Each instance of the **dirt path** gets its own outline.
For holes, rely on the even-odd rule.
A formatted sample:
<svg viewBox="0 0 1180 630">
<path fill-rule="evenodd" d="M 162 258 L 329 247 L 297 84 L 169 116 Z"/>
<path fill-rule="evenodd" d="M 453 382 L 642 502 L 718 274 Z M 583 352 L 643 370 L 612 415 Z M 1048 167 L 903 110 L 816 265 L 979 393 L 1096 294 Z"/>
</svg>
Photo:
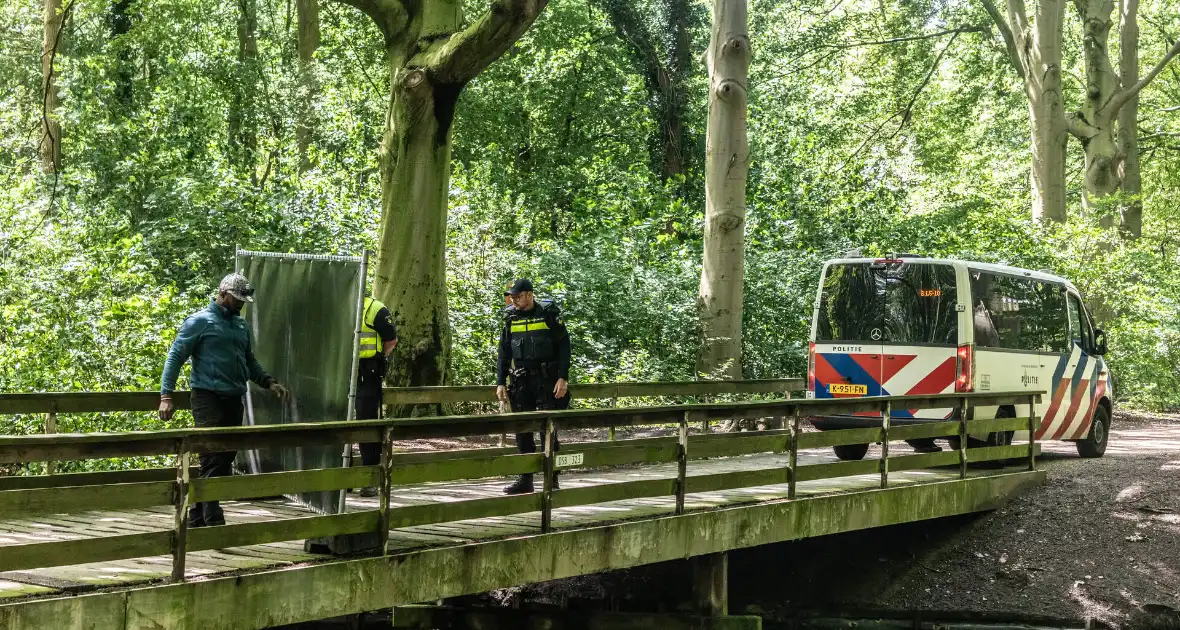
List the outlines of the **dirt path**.
<svg viewBox="0 0 1180 630">
<path fill-rule="evenodd" d="M 1078 458 L 1071 443 L 1046 443 L 1042 464 L 1048 472 L 1048 483 L 1015 499 L 1008 507 L 969 522 L 943 545 L 917 553 L 915 562 L 891 580 L 888 586 L 869 601 L 887 608 L 1010 610 L 1063 617 L 1091 618 L 1113 626 L 1140 625 L 1143 608 L 1166 615 L 1167 609 L 1180 610 L 1180 418 L 1118 416 L 1114 424 L 1110 448 L 1102 459 L 1086 460 Z M 1159 627 L 1180 628 L 1179 614 L 1173 624 Z"/>
</svg>

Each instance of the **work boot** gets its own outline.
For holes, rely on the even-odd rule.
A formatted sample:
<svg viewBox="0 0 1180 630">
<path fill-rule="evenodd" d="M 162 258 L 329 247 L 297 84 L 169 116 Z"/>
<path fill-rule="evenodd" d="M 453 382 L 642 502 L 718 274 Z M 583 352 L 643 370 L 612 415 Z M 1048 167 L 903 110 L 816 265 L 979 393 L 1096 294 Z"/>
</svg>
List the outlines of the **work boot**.
<svg viewBox="0 0 1180 630">
<path fill-rule="evenodd" d="M 552 478 L 552 485 L 551 490 L 559 490 L 560 488 L 559 484 L 558 477 L 560 473 L 555 471 Z"/>
<path fill-rule="evenodd" d="M 378 493 L 376 487 L 370 486 L 369 487 L 365 487 L 360 490 L 359 496 L 365 498 L 372 498 L 376 497 Z"/>
<path fill-rule="evenodd" d="M 204 519 L 200 504 L 198 504 L 189 508 L 187 519 L 187 528 L 193 528 L 203 527 L 207 524 Z"/>
<path fill-rule="evenodd" d="M 218 502 L 214 501 L 205 503 L 203 513 L 205 526 L 222 526 L 226 524 L 223 511 Z"/>
<path fill-rule="evenodd" d="M 520 476 L 518 480 L 512 484 L 505 487 L 503 491 L 507 495 L 514 495 L 530 493 L 534 492 L 533 474 L 525 474 Z"/>
</svg>

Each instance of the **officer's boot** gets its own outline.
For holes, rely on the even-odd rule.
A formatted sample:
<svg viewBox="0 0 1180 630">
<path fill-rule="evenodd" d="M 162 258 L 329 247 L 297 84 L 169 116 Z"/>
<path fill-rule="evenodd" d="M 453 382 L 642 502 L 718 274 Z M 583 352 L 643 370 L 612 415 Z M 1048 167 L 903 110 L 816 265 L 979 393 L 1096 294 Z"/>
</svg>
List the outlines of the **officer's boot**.
<svg viewBox="0 0 1180 630">
<path fill-rule="evenodd" d="M 504 488 L 504 493 L 508 495 L 514 495 L 534 492 L 533 474 L 529 473 L 527 474 L 522 474 L 516 482 Z"/>
<path fill-rule="evenodd" d="M 560 490 L 558 478 L 560 474 L 560 471 L 554 471 L 552 478 L 552 490 Z"/>
</svg>

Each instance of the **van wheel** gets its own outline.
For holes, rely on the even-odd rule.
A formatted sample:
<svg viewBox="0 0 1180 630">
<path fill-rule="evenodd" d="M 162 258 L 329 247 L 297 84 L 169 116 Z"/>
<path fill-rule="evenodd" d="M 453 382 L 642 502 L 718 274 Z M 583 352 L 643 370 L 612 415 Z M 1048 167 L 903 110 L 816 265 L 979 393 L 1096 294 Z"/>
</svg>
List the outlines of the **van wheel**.
<svg viewBox="0 0 1180 630">
<path fill-rule="evenodd" d="M 967 448 L 975 448 L 1005 446 L 1011 445 L 1014 435 L 1014 431 L 999 431 L 989 433 L 988 437 L 982 440 L 968 436 Z M 1001 468 L 1010 460 L 992 460 L 975 464 L 983 468 Z M 1015 410 L 1010 407 L 1002 407 L 997 410 L 995 418 L 1010 418 L 1015 417 Z M 952 450 L 958 450 L 960 446 L 960 440 L 958 436 L 948 437 L 948 444 Z"/>
<path fill-rule="evenodd" d="M 1076 448 L 1079 455 L 1084 458 L 1095 458 L 1102 457 L 1107 447 L 1109 437 L 1110 415 L 1105 405 L 1099 404 L 1097 407 L 1091 429 L 1085 438 L 1076 442 Z"/>
<path fill-rule="evenodd" d="M 842 445 L 833 447 L 834 452 L 838 459 L 848 461 L 860 460 L 864 458 L 869 448 L 869 444 L 855 444 L 851 445 Z"/>
</svg>

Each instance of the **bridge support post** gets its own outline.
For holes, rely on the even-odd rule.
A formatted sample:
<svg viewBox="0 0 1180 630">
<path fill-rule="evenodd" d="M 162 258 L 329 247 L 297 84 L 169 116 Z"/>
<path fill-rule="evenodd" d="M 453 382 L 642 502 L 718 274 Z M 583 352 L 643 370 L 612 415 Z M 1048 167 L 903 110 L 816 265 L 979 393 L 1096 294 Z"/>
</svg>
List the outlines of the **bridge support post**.
<svg viewBox="0 0 1180 630">
<path fill-rule="evenodd" d="M 186 566 L 188 512 L 189 506 L 190 466 L 191 454 L 189 450 L 187 440 L 182 440 L 177 453 L 177 475 L 174 490 L 174 528 L 172 544 L 172 571 L 171 578 L 174 583 L 184 581 Z"/>
<path fill-rule="evenodd" d="M 1029 402 L 1028 429 L 1029 433 L 1028 440 L 1028 471 L 1036 471 L 1036 433 L 1040 423 L 1039 419 L 1036 412 L 1036 407 L 1040 399 L 1040 394 L 1029 396 Z"/>
<path fill-rule="evenodd" d="M 788 458 L 789 474 L 788 499 L 796 499 L 797 471 L 798 440 L 800 433 L 801 417 L 801 413 L 798 407 L 795 407 L 792 414 L 791 430 L 789 436 L 789 460 Z"/>
<path fill-rule="evenodd" d="M 880 468 L 880 474 L 881 478 L 880 483 L 881 488 L 888 488 L 889 437 L 889 432 L 891 424 L 891 403 L 887 402 L 883 404 L 882 417 L 882 446 Z"/>
<path fill-rule="evenodd" d="M 969 438 L 967 426 L 969 410 L 969 402 L 967 398 L 962 398 L 960 401 L 960 415 L 959 432 L 960 440 L 959 444 L 960 474 L 960 479 L 967 479 L 967 451 Z"/>
<path fill-rule="evenodd" d="M 555 474 L 555 426 L 552 416 L 545 419 L 543 438 L 544 444 L 544 451 L 541 527 L 542 534 L 551 532 L 553 482 Z"/>
<path fill-rule="evenodd" d="M 56 403 L 51 408 L 46 417 L 45 426 L 45 434 L 53 434 L 57 433 L 57 418 Z M 45 473 L 51 475 L 55 473 L 55 462 L 51 460 L 47 460 L 45 463 Z"/>
<path fill-rule="evenodd" d="M 728 558 L 727 551 L 699 556 L 692 558 L 693 568 L 693 594 L 695 605 L 700 615 L 714 617 L 728 615 Z"/>
</svg>

